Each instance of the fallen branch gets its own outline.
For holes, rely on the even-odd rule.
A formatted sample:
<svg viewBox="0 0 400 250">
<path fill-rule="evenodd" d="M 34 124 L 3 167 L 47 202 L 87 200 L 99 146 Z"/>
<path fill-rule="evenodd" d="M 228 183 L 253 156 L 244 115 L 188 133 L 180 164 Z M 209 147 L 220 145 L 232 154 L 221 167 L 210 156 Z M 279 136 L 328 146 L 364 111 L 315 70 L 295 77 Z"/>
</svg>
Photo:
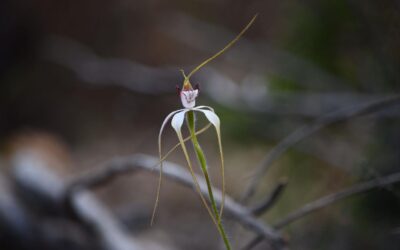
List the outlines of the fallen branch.
<svg viewBox="0 0 400 250">
<path fill-rule="evenodd" d="M 278 199 L 286 187 L 288 183 L 287 179 L 286 179 L 279 181 L 279 182 L 268 196 L 263 200 L 257 204 L 250 208 L 251 212 L 256 216 L 260 216 L 272 207 Z"/>
<path fill-rule="evenodd" d="M 287 179 L 284 179 L 279 182 L 268 196 L 263 200 L 259 203 L 250 208 L 251 212 L 256 216 L 260 216 L 272 207 L 278 199 L 286 187 L 288 183 Z M 261 242 L 263 241 L 263 237 L 259 235 L 257 235 L 240 249 L 245 250 L 250 250 Z"/>
<path fill-rule="evenodd" d="M 13 159 L 12 172 L 12 179 L 16 188 L 19 199 L 29 213 L 33 213 L 35 216 L 28 216 L 26 222 L 30 223 L 35 226 L 31 231 L 34 244 L 39 239 L 51 245 L 54 235 L 59 235 L 77 244 L 80 243 L 89 245 L 89 248 L 101 249 L 124 250 L 139 250 L 154 249 L 153 245 L 142 241 L 126 232 L 123 227 L 111 212 L 98 201 L 95 196 L 86 190 L 82 190 L 71 195 L 70 207 L 74 213 L 74 217 L 71 217 L 69 211 L 66 211 L 64 202 L 65 192 L 67 187 L 65 179 L 52 171 L 52 166 L 47 164 L 38 154 L 27 152 L 17 153 Z M 78 232 L 70 232 L 63 227 L 46 228 L 44 221 L 49 220 L 50 217 L 58 221 L 65 220 L 65 222 L 74 221 L 74 229 Z M 82 238 L 76 239 L 75 237 L 76 233 L 92 239 L 92 242 L 81 242 Z M 156 249 L 168 250 L 169 248 L 164 246 Z M 35 249 L 41 249 L 34 245 L 30 245 Z M 54 247 L 58 246 L 59 242 L 56 242 Z M 49 230 L 51 230 L 51 236 L 48 235 Z M 43 223 L 38 223 L 41 218 Z"/>
<path fill-rule="evenodd" d="M 153 173 L 158 173 L 158 158 L 141 154 L 125 157 L 117 157 L 106 163 L 103 167 L 90 172 L 76 179 L 70 183 L 67 193 L 67 199 L 73 198 L 74 193 L 79 190 L 93 188 L 102 185 L 106 183 L 115 177 L 124 174 L 141 170 L 149 171 Z M 231 198 L 226 195 L 225 202 L 225 211 L 236 221 L 245 227 L 261 236 L 272 244 L 279 245 L 283 244 L 283 240 L 279 234 L 269 226 L 256 219 L 247 208 L 237 203 Z M 189 172 L 179 165 L 169 162 L 164 162 L 164 176 L 176 182 L 192 188 L 195 188 L 192 178 Z M 203 177 L 197 176 L 200 187 L 200 190 L 206 197 L 207 193 L 207 187 Z M 214 196 L 218 206 L 221 206 L 222 194 L 220 190 L 213 188 Z"/>
<path fill-rule="evenodd" d="M 289 149 L 297 143 L 323 128 L 334 123 L 346 121 L 352 118 L 376 112 L 387 107 L 400 104 L 400 95 L 389 97 L 360 105 L 358 105 L 348 108 L 342 109 L 321 117 L 311 124 L 303 126 L 296 130 L 277 144 L 272 150 L 270 150 L 266 156 L 256 168 L 252 175 L 252 179 L 244 193 L 242 199 L 243 202 L 248 202 L 255 192 L 260 182 L 269 169 L 273 162 Z"/>
<path fill-rule="evenodd" d="M 291 115 L 307 117 L 318 117 L 332 110 L 345 106 L 357 105 L 368 100 L 375 100 L 389 94 L 377 94 L 357 93 L 345 88 L 346 84 L 341 84 L 339 79 L 331 79 L 335 90 L 343 90 L 330 93 L 318 91 L 318 86 L 315 93 L 273 93 L 266 91 L 264 81 L 245 81 L 240 84 L 234 79 L 222 71 L 212 67 L 206 67 L 195 76 L 202 85 L 202 93 L 206 94 L 214 101 L 233 110 L 283 116 Z M 176 70 L 182 66 L 160 67 L 153 67 L 125 58 L 118 58 L 102 57 L 98 55 L 90 48 L 74 40 L 64 37 L 53 36 L 46 39 L 41 51 L 42 56 L 45 60 L 62 66 L 69 70 L 83 83 L 101 87 L 108 86 L 120 86 L 127 90 L 146 95 L 161 95 L 174 93 L 174 89 L 167 83 L 180 82 L 182 77 Z M 259 51 L 266 51 L 262 46 L 254 51 L 255 44 L 246 42 L 243 38 L 240 46 L 245 48 L 240 51 L 233 49 L 226 58 L 237 58 L 232 61 L 245 65 L 235 65 L 241 69 L 250 62 L 257 61 L 256 57 L 267 58 L 273 64 L 276 60 L 271 59 L 271 55 L 259 55 Z M 306 78 L 293 76 L 297 83 L 303 78 L 305 84 L 309 84 L 313 89 L 318 85 L 325 89 L 329 89 L 327 84 L 329 76 L 315 77 L 320 73 L 308 70 Z M 246 75 L 245 79 L 263 79 L 265 67 L 264 63 L 256 63 L 251 68 L 253 72 Z M 251 88 L 259 89 L 256 96 L 246 94 L 243 90 L 245 82 L 251 82 Z M 290 58 L 283 57 L 280 65 L 286 68 L 278 73 L 288 76 L 287 64 Z M 183 36 L 196 41 L 189 44 L 195 47 L 199 40 L 194 38 L 199 34 L 193 34 L 193 36 Z M 290 67 L 303 75 L 305 71 L 295 64 Z M 389 115 L 399 116 L 399 112 L 392 111 Z M 212 49 L 217 43 L 210 42 L 214 46 L 205 46 Z M 225 32 L 218 32 L 219 36 Z M 220 39 L 225 42 L 228 39 Z M 245 55 L 247 59 L 243 60 Z"/>
<path fill-rule="evenodd" d="M 370 191 L 373 189 L 378 188 L 384 187 L 395 183 L 400 182 L 400 172 L 393 174 L 357 184 L 348 188 L 335 193 L 331 194 L 309 203 L 305 205 L 301 208 L 291 213 L 274 225 L 274 228 L 279 229 L 309 214 L 325 207 L 346 198 L 363 193 Z"/>
<path fill-rule="evenodd" d="M 396 173 L 385 177 L 381 177 L 373 180 L 360 183 L 336 193 L 331 194 L 321 198 L 317 200 L 307 204 L 301 208 L 293 212 L 288 215 L 283 219 L 274 225 L 274 228 L 280 229 L 297 220 L 309 214 L 332 204 L 348 197 L 371 191 L 372 189 L 384 187 L 395 183 L 400 182 L 400 173 Z M 245 250 L 249 250 L 253 248 L 263 241 L 263 237 L 256 236 L 247 243 L 240 249 Z"/>
</svg>

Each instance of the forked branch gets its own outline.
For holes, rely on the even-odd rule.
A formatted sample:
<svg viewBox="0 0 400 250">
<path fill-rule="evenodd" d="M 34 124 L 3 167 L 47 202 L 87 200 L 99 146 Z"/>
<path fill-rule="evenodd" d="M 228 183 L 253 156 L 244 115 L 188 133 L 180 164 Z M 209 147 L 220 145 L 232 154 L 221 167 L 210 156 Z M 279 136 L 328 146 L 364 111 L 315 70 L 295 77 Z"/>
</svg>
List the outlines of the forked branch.
<svg viewBox="0 0 400 250">
<path fill-rule="evenodd" d="M 317 211 L 337 202 L 355 195 L 361 194 L 372 190 L 378 188 L 382 188 L 400 182 L 400 172 L 372 180 L 359 183 L 335 193 L 326 196 L 309 203 L 288 215 L 275 224 L 274 229 L 279 230 L 293 222 L 300 219 L 309 214 Z M 263 241 L 263 237 L 259 235 L 255 237 L 242 247 L 242 250 L 248 250 L 252 249 L 256 246 Z"/>
<path fill-rule="evenodd" d="M 346 121 L 352 118 L 376 112 L 393 105 L 400 105 L 400 95 L 396 95 L 391 97 L 390 97 L 351 107 L 347 107 L 341 110 L 336 111 L 316 119 L 312 124 L 303 126 L 299 128 L 279 142 L 265 157 L 256 168 L 252 175 L 252 179 L 244 193 L 242 199 L 243 202 L 248 202 L 249 200 L 254 194 L 260 182 L 271 166 L 273 162 L 286 152 L 289 149 L 296 144 L 309 136 L 325 127 L 334 123 Z"/>
<path fill-rule="evenodd" d="M 67 199 L 72 198 L 76 190 L 89 189 L 105 184 L 115 177 L 140 170 L 144 170 L 156 174 L 158 170 L 158 158 L 141 154 L 124 157 L 117 157 L 106 163 L 103 167 L 99 168 L 79 177 L 70 183 L 67 194 Z M 259 235 L 272 244 L 277 245 L 283 245 L 283 240 L 279 233 L 278 233 L 268 225 L 262 222 L 253 216 L 250 210 L 234 201 L 231 197 L 226 196 L 225 201 L 225 210 L 231 217 L 233 219 L 245 227 Z M 164 162 L 164 176 L 176 182 L 188 187 L 195 188 L 195 185 L 189 172 L 179 165 L 169 162 Z M 206 184 L 203 177 L 196 175 L 200 186 L 200 190 L 206 197 L 208 193 Z M 222 201 L 222 195 L 221 191 L 213 187 L 214 197 L 218 206 L 220 206 Z"/>
<path fill-rule="evenodd" d="M 291 213 L 274 225 L 275 229 L 280 229 L 285 226 L 311 213 L 328 206 L 334 203 L 342 200 L 349 197 L 367 192 L 372 190 L 372 189 L 385 187 L 395 183 L 400 182 L 400 172 L 383 177 L 377 178 L 373 180 L 363 182 L 352 186 L 348 188 L 332 194 L 326 196 L 316 200 L 305 205 L 299 209 Z"/>
</svg>

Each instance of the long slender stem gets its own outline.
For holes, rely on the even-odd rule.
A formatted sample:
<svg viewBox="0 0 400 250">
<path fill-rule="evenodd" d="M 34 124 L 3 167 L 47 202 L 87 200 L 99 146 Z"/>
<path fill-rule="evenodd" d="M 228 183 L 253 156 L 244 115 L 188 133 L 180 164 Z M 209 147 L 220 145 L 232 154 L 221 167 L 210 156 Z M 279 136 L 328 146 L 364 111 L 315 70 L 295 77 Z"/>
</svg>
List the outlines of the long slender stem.
<svg viewBox="0 0 400 250">
<path fill-rule="evenodd" d="M 195 131 L 195 117 L 193 111 L 189 111 L 187 114 L 187 124 L 190 132 L 192 144 L 193 144 L 194 148 L 204 176 L 206 181 L 207 186 L 209 195 L 209 197 L 214 214 L 217 221 L 218 230 L 220 233 L 225 245 L 227 250 L 230 250 L 231 248 L 230 244 L 221 220 L 220 214 L 217 207 L 216 202 L 214 198 L 211 181 L 208 173 L 206 159 L 204 153 L 199 144 Z"/>
</svg>

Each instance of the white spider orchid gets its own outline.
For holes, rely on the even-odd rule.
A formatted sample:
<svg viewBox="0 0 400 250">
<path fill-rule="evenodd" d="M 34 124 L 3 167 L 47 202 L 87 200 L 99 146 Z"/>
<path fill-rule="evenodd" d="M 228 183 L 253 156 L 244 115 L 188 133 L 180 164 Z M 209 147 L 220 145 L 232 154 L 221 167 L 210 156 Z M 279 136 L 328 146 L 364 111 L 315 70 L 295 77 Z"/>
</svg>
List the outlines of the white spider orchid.
<svg viewBox="0 0 400 250">
<path fill-rule="evenodd" d="M 158 138 L 158 143 L 160 162 L 160 173 L 155 204 L 152 216 L 151 225 L 154 219 L 158 203 L 162 177 L 162 162 L 176 147 L 171 150 L 164 156 L 162 154 L 162 134 L 167 123 L 171 120 L 171 125 L 176 133 L 183 152 L 196 189 L 203 203 L 220 234 L 223 240 L 227 250 L 231 249 L 230 244 L 221 221 L 225 197 L 225 187 L 224 160 L 221 140 L 220 121 L 213 108 L 206 106 L 196 106 L 196 99 L 200 93 L 197 87 L 193 88 L 190 82 L 190 77 L 202 67 L 223 53 L 235 43 L 253 23 L 257 15 L 256 14 L 243 30 L 230 42 L 221 50 L 200 64 L 187 75 L 182 71 L 184 79 L 182 90 L 178 88 L 181 101 L 184 108 L 171 112 L 164 120 L 161 127 Z M 205 155 L 197 139 L 196 135 L 208 128 L 206 127 L 196 132 L 195 129 L 195 113 L 199 113 L 203 114 L 209 123 L 213 125 L 216 131 L 221 162 L 222 188 L 222 199 L 219 212 L 214 198 L 211 181 L 209 177 Z M 202 194 L 198 181 L 192 166 L 192 162 L 189 156 L 185 143 L 190 138 L 196 153 L 197 158 L 205 179 L 207 186 L 211 208 Z M 182 133 L 182 128 L 185 118 L 190 133 L 190 137 L 184 139 Z"/>
<path fill-rule="evenodd" d="M 220 125 L 220 120 L 212 107 L 206 106 L 195 106 L 196 100 L 199 94 L 199 90 L 198 86 L 192 87 L 188 75 L 187 77 L 182 69 L 181 71 L 184 77 L 184 82 L 181 90 L 178 86 L 177 88 L 183 107 L 183 109 L 176 110 L 167 115 L 162 124 L 160 130 L 158 140 L 160 163 L 160 173 L 159 186 L 158 186 L 156 202 L 154 209 L 151 223 L 153 223 L 155 213 L 157 207 L 162 175 L 162 134 L 169 120 L 171 120 L 171 124 L 177 135 L 180 144 L 184 153 L 189 166 L 190 171 L 197 187 L 199 193 L 203 202 L 213 219 L 212 213 L 205 199 L 199 191 L 198 183 L 193 171 L 184 141 L 182 133 L 182 127 L 187 113 L 191 111 L 203 113 L 206 118 L 215 128 L 217 136 L 221 161 L 222 185 L 222 202 L 220 210 L 220 215 L 222 215 L 224 199 L 225 199 L 225 187 L 224 164 L 221 138 Z M 214 223 L 218 223 L 214 218 Z"/>
</svg>

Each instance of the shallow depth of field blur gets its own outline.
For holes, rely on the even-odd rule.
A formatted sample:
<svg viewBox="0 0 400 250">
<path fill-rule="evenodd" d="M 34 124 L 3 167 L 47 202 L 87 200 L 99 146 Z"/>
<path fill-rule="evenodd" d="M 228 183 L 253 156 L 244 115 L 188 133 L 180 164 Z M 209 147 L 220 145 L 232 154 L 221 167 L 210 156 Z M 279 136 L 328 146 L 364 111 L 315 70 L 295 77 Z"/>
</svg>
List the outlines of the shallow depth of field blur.
<svg viewBox="0 0 400 250">
<path fill-rule="evenodd" d="M 259 14 L 255 23 L 234 47 L 194 75 L 191 82 L 200 84 L 200 95 L 196 104 L 212 106 L 220 117 L 226 165 L 227 193 L 236 200 L 240 199 L 255 169 L 272 147 L 301 126 L 310 124 L 323 115 L 395 95 L 400 92 L 400 2 L 393 0 L 371 1 L 354 0 L 258 1 L 230 0 L 186 1 L 151 0 L 20 1 L 2 0 L 0 6 L 0 183 L 11 183 L 14 156 L 32 150 L 38 153 L 61 178 L 72 179 L 114 157 L 141 153 L 157 156 L 157 135 L 162 122 L 168 113 L 182 107 L 174 86 L 182 84 L 181 67 L 187 72 L 220 49 L 244 27 L 255 13 Z M 400 171 L 400 105 L 386 108 L 327 126 L 296 144 L 273 163 L 250 203 L 255 204 L 269 193 L 279 181 L 287 179 L 288 184 L 276 204 L 259 219 L 272 224 L 308 202 L 354 184 Z M 150 219 L 157 186 L 157 176 L 146 171 L 121 176 L 94 190 L 98 198 L 124 226 L 125 230 L 136 237 L 176 249 L 221 249 L 219 235 L 194 191 L 165 178 L 162 187 L 159 208 L 155 225 L 150 228 Z M 291 249 L 397 249 L 400 245 L 400 186 L 396 184 L 343 200 L 304 217 L 283 228 L 282 232 Z M 199 138 L 207 157 L 215 186 L 220 187 L 218 148 L 214 131 L 210 129 Z M 228 219 L 225 225 L 235 246 L 241 246 L 251 239 L 252 234 Z M 8 230 L 0 221 L 0 249 L 32 249 L 6 236 Z M 168 126 L 163 143 L 165 151 L 178 142 L 172 129 Z M 181 150 L 177 150 L 168 160 L 186 166 Z M 55 222 L 49 214 L 46 226 L 64 229 L 63 222 Z M 55 249 L 45 245 L 37 243 L 43 249 Z M 261 243 L 256 249 L 265 249 Z"/>
</svg>

